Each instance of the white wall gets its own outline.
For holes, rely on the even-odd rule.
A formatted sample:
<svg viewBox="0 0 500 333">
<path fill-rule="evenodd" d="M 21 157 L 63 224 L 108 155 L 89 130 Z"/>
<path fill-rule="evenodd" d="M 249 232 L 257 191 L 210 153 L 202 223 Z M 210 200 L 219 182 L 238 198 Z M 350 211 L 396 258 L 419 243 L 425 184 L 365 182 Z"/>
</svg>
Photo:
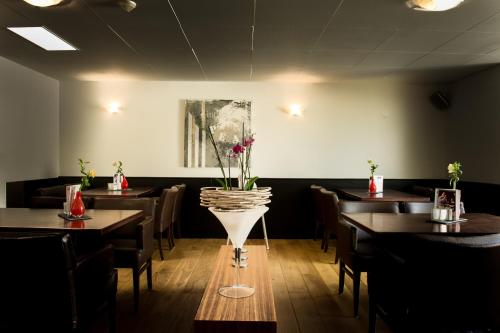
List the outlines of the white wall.
<svg viewBox="0 0 500 333">
<path fill-rule="evenodd" d="M 5 183 L 11 181 L 55 177 L 59 175 L 59 82 L 1 57 L 0 58 L 0 207 L 5 207 Z"/>
<path fill-rule="evenodd" d="M 256 134 L 254 153 L 253 174 L 263 177 L 332 178 L 363 178 L 368 176 L 367 158 L 373 158 L 382 165 L 378 172 L 388 178 L 446 178 L 448 115 L 434 110 L 427 99 L 434 87 L 413 86 L 385 80 L 345 82 L 337 84 L 317 84 L 182 82 L 61 82 L 61 175 L 78 175 L 77 158 L 82 157 L 91 161 L 98 175 L 109 176 L 113 173 L 112 160 L 124 160 L 124 172 L 130 176 L 184 176 L 188 177 L 219 176 L 219 169 L 183 168 L 183 111 L 180 104 L 182 99 L 219 98 L 245 98 L 253 101 L 253 130 Z M 295 100 L 304 106 L 303 118 L 293 118 L 280 110 Z M 122 105 L 120 113 L 112 115 L 104 110 L 114 100 Z"/>
<path fill-rule="evenodd" d="M 463 164 L 464 180 L 493 183 L 500 184 L 500 74 L 500 66 L 484 71 L 460 81 L 453 86 L 452 105 L 451 114 L 453 121 L 453 159 L 459 161 Z"/>
</svg>

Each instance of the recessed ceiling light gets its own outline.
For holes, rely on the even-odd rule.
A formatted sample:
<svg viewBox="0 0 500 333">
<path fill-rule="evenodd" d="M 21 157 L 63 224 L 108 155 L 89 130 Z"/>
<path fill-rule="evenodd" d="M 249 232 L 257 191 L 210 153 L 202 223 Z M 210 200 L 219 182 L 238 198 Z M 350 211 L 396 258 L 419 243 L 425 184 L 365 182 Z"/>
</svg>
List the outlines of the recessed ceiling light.
<svg viewBox="0 0 500 333">
<path fill-rule="evenodd" d="M 449 10 L 456 7 L 461 4 L 465 0 L 407 0 L 407 6 L 411 8 L 416 10 L 431 11 L 444 11 Z"/>
<path fill-rule="evenodd" d="M 30 4 L 31 5 L 39 7 L 44 7 L 53 6 L 58 4 L 62 2 L 64 0 L 23 0 L 26 2 Z"/>
<path fill-rule="evenodd" d="M 8 27 L 7 29 L 11 31 L 24 38 L 48 51 L 74 51 L 78 49 L 76 48 L 59 37 L 44 27 Z"/>
</svg>

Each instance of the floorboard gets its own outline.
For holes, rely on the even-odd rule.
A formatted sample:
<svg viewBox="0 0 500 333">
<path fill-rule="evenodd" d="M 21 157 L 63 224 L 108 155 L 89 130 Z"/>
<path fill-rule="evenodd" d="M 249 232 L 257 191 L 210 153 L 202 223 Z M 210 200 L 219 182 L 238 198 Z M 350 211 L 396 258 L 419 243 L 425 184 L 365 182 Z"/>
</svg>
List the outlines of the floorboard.
<svg viewBox="0 0 500 333">
<path fill-rule="evenodd" d="M 320 249 L 320 241 L 306 240 L 270 240 L 270 248 L 268 258 L 278 321 L 278 333 L 335 332 L 364 333 L 368 331 L 367 318 L 367 298 L 366 275 L 362 275 L 360 310 L 360 318 L 352 317 L 352 280 L 347 277 L 343 295 L 338 295 L 338 265 L 333 264 L 336 243 L 332 240 L 327 254 Z M 119 269 L 118 296 L 118 333 L 169 332 L 192 332 L 193 321 L 205 287 L 211 274 L 220 245 L 225 244 L 226 239 L 178 239 L 173 250 L 164 249 L 165 260 L 161 261 L 157 250 L 153 258 L 153 291 L 147 291 L 145 272 L 141 277 L 140 311 L 133 313 L 132 275 L 130 270 Z M 106 332 L 104 319 L 92 329 L 91 333 Z M 377 323 L 377 333 L 391 332 L 380 319 Z M 248 240 L 248 244 L 264 244 L 262 240 Z"/>
</svg>

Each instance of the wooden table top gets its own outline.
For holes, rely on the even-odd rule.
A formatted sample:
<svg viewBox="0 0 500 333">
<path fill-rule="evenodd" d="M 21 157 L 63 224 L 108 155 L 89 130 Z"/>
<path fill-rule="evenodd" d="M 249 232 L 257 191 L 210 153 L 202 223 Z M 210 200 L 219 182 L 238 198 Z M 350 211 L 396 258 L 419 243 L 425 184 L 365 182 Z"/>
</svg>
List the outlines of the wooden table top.
<svg viewBox="0 0 500 333">
<path fill-rule="evenodd" d="M 103 235 L 128 223 L 143 218 L 143 212 L 140 210 L 86 210 L 84 214 L 93 218 L 86 220 L 67 221 L 57 215 L 63 211 L 56 209 L 40 209 L 18 208 L 2 208 L 0 211 L 0 231 L 63 231 L 83 233 L 82 232 Z"/>
<path fill-rule="evenodd" d="M 381 193 L 369 193 L 367 189 L 339 189 L 338 191 L 342 193 L 353 200 L 368 201 L 391 202 L 429 202 L 431 198 L 427 197 L 418 195 L 399 191 L 390 189 L 386 189 Z"/>
<path fill-rule="evenodd" d="M 429 222 L 430 218 L 430 214 L 401 214 L 379 213 L 357 213 L 349 214 L 343 213 L 342 215 L 346 221 L 368 233 L 375 236 L 394 234 L 410 234 L 414 233 L 425 234 L 475 235 L 495 234 L 500 233 L 500 216 L 496 216 L 488 214 L 471 213 L 461 215 L 461 218 L 465 218 L 469 221 L 449 224 L 445 224 L 433 222 Z"/>
<path fill-rule="evenodd" d="M 215 267 L 206 288 L 195 318 L 195 332 L 276 332 L 277 322 L 271 279 L 267 259 L 266 246 L 247 245 L 248 253 L 244 254 L 248 257 L 248 267 L 240 270 L 240 282 L 251 286 L 255 288 L 255 294 L 249 297 L 238 299 L 227 298 L 218 293 L 219 287 L 234 284 L 235 280 L 235 269 L 232 265 L 233 246 L 221 246 L 217 258 Z"/>
<path fill-rule="evenodd" d="M 118 191 L 109 190 L 106 188 L 98 188 L 86 190 L 83 191 L 82 194 L 85 197 L 129 197 L 133 198 L 145 196 L 153 192 L 155 188 L 151 187 L 136 187 L 125 190 L 116 190 Z"/>
</svg>

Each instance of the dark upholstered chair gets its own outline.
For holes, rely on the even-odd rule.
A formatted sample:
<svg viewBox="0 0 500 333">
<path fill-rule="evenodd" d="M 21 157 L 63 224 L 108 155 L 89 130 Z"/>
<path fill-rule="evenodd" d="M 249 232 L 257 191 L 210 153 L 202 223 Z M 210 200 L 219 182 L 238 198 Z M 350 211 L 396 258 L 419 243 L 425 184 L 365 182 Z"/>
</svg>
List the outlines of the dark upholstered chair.
<svg viewBox="0 0 500 333">
<path fill-rule="evenodd" d="M 174 245 L 171 241 L 170 234 L 172 233 L 171 228 L 173 227 L 173 223 L 175 204 L 176 199 L 179 191 L 176 187 L 173 187 L 169 189 L 164 189 L 162 193 L 156 208 L 155 214 L 154 229 L 155 236 L 158 241 L 159 248 L 161 260 L 165 259 L 164 258 L 162 243 L 163 236 L 166 231 L 168 234 L 169 248 L 172 249 Z"/>
<path fill-rule="evenodd" d="M 145 216 L 144 220 L 138 223 L 130 223 L 113 232 L 109 237 L 109 241 L 114 247 L 115 258 L 114 265 L 119 268 L 131 268 L 133 272 L 134 304 L 134 308 L 137 312 L 139 306 L 140 286 L 140 275 L 147 269 L 147 275 L 148 289 L 152 290 L 152 257 L 154 250 L 154 223 L 153 219 L 154 207 L 154 200 L 151 198 L 95 198 L 94 205 L 94 209 L 101 209 L 142 210 Z"/>
<path fill-rule="evenodd" d="M 405 201 L 404 206 L 405 213 L 415 214 L 422 213 L 431 213 L 433 208 L 434 204 L 433 202 L 406 202 Z"/>
<path fill-rule="evenodd" d="M 184 184 L 179 184 L 181 185 L 176 185 L 174 186 L 178 189 L 178 193 L 175 202 L 175 206 L 173 214 L 173 222 L 175 230 L 177 234 L 177 237 L 181 238 L 181 233 L 182 227 L 181 229 L 182 213 L 182 207 L 183 203 L 184 193 L 186 189 L 186 185 Z M 170 236 L 172 244 L 174 244 L 173 229 L 170 232 Z"/>
<path fill-rule="evenodd" d="M 323 187 L 316 185 L 311 185 L 310 187 L 314 211 L 313 212 L 313 218 L 315 226 L 314 239 L 315 241 L 318 236 L 319 230 L 324 227 L 323 208 L 323 202 L 322 197 L 320 191 Z M 321 249 L 325 248 L 324 247 L 324 240 L 322 240 Z"/>
<path fill-rule="evenodd" d="M 337 236 L 337 228 L 339 217 L 339 205 L 338 207 L 339 200 L 337 194 L 333 192 L 322 189 L 320 191 L 321 197 L 324 213 L 324 230 L 323 241 L 324 245 L 323 248 L 326 253 L 329 245 L 329 239 L 333 236 L 336 240 Z M 336 264 L 338 260 L 338 251 L 336 251 L 335 260 Z"/>
<path fill-rule="evenodd" d="M 367 234 L 357 229 L 340 218 L 337 228 L 337 247 L 339 262 L 339 294 L 343 294 L 345 273 L 353 279 L 353 298 L 354 316 L 357 317 L 359 313 L 359 298 L 361 273 L 369 271 L 372 266 L 375 259 L 375 248 L 371 239 Z M 340 200 L 339 205 L 340 213 L 399 213 L 399 207 L 397 202 L 374 202 L 350 201 Z"/>
<path fill-rule="evenodd" d="M 115 332 L 117 274 L 113 266 L 113 251 L 110 245 L 77 259 L 69 235 L 55 234 L 0 233 L 0 261 L 3 267 L 0 277 L 0 332 L 80 332 L 91 326 L 93 321 L 100 318 L 103 311 L 108 312 L 110 332 Z"/>
<path fill-rule="evenodd" d="M 369 332 L 375 332 L 376 313 L 378 314 L 397 332 L 500 332 L 500 234 L 494 235 L 466 237 L 450 237 L 442 235 L 420 235 L 410 236 L 401 241 L 397 253 L 389 253 L 379 257 L 377 265 L 368 274 L 370 307 L 369 308 Z"/>
</svg>

